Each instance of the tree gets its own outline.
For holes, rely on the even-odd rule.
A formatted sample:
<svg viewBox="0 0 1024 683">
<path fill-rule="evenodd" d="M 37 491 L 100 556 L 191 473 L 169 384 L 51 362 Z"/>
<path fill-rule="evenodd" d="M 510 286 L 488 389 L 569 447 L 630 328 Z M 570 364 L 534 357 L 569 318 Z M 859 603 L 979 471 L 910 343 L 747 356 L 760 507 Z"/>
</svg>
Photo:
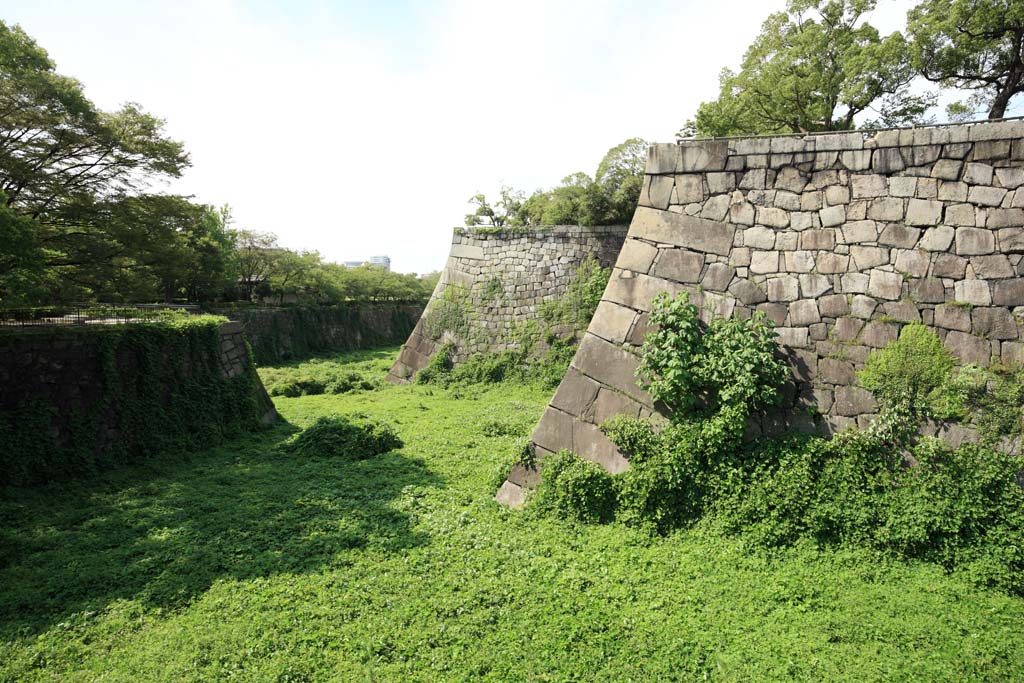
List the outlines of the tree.
<svg viewBox="0 0 1024 683">
<path fill-rule="evenodd" d="M 252 301 L 256 288 L 267 280 L 273 266 L 274 251 L 278 249 L 277 236 L 271 233 L 246 230 L 237 230 L 235 236 L 236 243 L 235 262 L 235 267 L 238 274 L 238 283 L 243 289 L 246 301 Z"/>
<path fill-rule="evenodd" d="M 477 208 L 472 214 L 465 215 L 466 226 L 485 226 L 500 227 L 517 224 L 517 218 L 524 199 L 523 193 L 506 186 L 501 186 L 500 197 L 496 205 L 489 204 L 484 194 L 480 193 L 470 198 L 469 202 Z"/>
<path fill-rule="evenodd" d="M 907 88 L 915 75 L 906 56 L 906 42 L 899 32 L 882 38 L 877 30 L 862 19 L 877 5 L 877 0 L 789 0 L 786 11 L 770 15 L 745 55 L 739 73 L 724 69 L 720 76 L 719 99 L 701 104 L 695 117 L 681 132 L 710 136 L 771 133 L 792 133 L 854 129 L 857 117 L 872 111 L 877 117 L 873 125 L 899 125 L 919 121 L 934 99 L 932 95 L 912 95 Z"/>
<path fill-rule="evenodd" d="M 927 0 L 908 11 L 908 31 L 913 65 L 927 80 L 947 86 L 978 91 L 987 107 L 989 119 L 1003 118 L 1011 98 L 1024 90 L 1024 4 L 1016 0 Z M 976 102 L 965 106 L 972 110 Z"/>
<path fill-rule="evenodd" d="M 631 138 L 610 149 L 600 163 L 595 174 L 595 180 L 606 200 L 605 214 L 597 224 L 628 224 L 631 220 L 637 204 L 643 181 L 649 144 L 641 138 Z"/>
<path fill-rule="evenodd" d="M 306 277 L 322 262 L 318 252 L 297 252 L 286 249 L 275 249 L 270 252 L 270 265 L 267 279 L 272 293 L 278 297 L 279 303 L 283 304 L 285 296 L 289 294 L 295 295 L 301 293 L 307 283 Z"/>
</svg>

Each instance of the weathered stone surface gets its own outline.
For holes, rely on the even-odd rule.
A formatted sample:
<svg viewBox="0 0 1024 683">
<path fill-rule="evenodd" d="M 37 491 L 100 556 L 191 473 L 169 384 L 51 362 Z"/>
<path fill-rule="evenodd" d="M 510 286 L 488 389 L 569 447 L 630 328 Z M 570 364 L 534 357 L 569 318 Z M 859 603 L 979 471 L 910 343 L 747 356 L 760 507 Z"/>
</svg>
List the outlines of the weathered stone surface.
<svg viewBox="0 0 1024 683">
<path fill-rule="evenodd" d="M 729 195 L 717 195 L 710 198 L 705 202 L 699 216 L 704 219 L 714 221 L 720 221 L 724 220 L 729 211 L 731 201 Z"/>
<path fill-rule="evenodd" d="M 789 272 L 802 273 L 808 273 L 814 269 L 815 263 L 813 252 L 805 250 L 798 250 L 794 251 L 789 251 L 785 252 L 785 264 L 786 268 Z"/>
<path fill-rule="evenodd" d="M 897 300 L 901 297 L 903 284 L 903 277 L 896 273 L 892 273 L 876 269 L 870 271 L 870 279 L 868 287 L 868 294 L 877 298 L 892 300 Z"/>
<path fill-rule="evenodd" d="M 908 202 L 906 214 L 906 224 L 912 226 L 933 226 L 939 224 L 942 219 L 943 206 L 941 202 L 932 200 L 910 199 Z"/>
<path fill-rule="evenodd" d="M 924 278 L 920 279 L 912 280 L 910 284 L 910 295 L 913 300 L 923 303 L 942 303 L 945 299 L 945 289 L 941 280 L 934 278 Z"/>
<path fill-rule="evenodd" d="M 987 281 L 975 279 L 969 279 L 954 282 L 954 295 L 956 301 L 978 306 L 989 306 L 992 302 L 991 291 L 989 283 Z"/>
<path fill-rule="evenodd" d="M 657 277 L 687 283 L 699 283 L 706 256 L 699 253 L 681 249 L 664 249 L 660 254 L 654 267 L 653 274 Z"/>
<path fill-rule="evenodd" d="M 613 343 L 623 343 L 637 315 L 636 311 L 609 301 L 601 301 L 598 306 L 590 323 L 589 331 Z"/>
<path fill-rule="evenodd" d="M 971 318 L 970 309 L 965 306 L 949 304 L 944 304 L 935 307 L 934 325 L 941 328 L 966 332 L 971 331 Z"/>
<path fill-rule="evenodd" d="M 997 238 L 999 250 L 1004 253 L 1020 253 L 1024 252 L 1024 228 L 1005 228 L 997 231 Z"/>
<path fill-rule="evenodd" d="M 725 264 L 719 263 L 714 263 L 709 265 L 701 283 L 704 289 L 708 290 L 723 291 L 728 287 L 735 274 L 735 269 Z"/>
<path fill-rule="evenodd" d="M 963 175 L 963 181 L 968 184 L 973 185 L 991 185 L 993 177 L 993 167 L 987 164 L 977 163 L 967 163 Z"/>
<path fill-rule="evenodd" d="M 932 269 L 934 277 L 959 279 L 964 277 L 966 269 L 968 263 L 967 259 L 947 253 L 937 254 Z"/>
<path fill-rule="evenodd" d="M 521 508 L 525 503 L 526 494 L 524 489 L 508 480 L 505 480 L 495 495 L 495 500 L 500 504 L 513 509 Z"/>
<path fill-rule="evenodd" d="M 1000 205 L 1007 192 L 1006 189 L 983 186 L 973 186 L 969 188 L 968 197 L 968 201 L 978 205 L 996 207 Z"/>
<path fill-rule="evenodd" d="M 771 278 L 767 279 L 767 296 L 769 301 L 776 302 L 785 302 L 794 301 L 799 298 L 799 283 L 797 278 L 790 275 Z"/>
<path fill-rule="evenodd" d="M 865 246 L 855 245 L 850 248 L 850 254 L 857 270 L 867 270 L 890 262 L 890 253 L 888 248 L 872 246 Z"/>
<path fill-rule="evenodd" d="M 588 410 L 597 396 L 600 385 L 592 379 L 580 373 L 576 368 L 570 367 L 563 378 L 554 396 L 551 401 L 551 405 L 566 413 L 574 416 L 581 415 Z"/>
<path fill-rule="evenodd" d="M 835 398 L 834 409 L 835 413 L 841 416 L 855 416 L 876 411 L 878 405 L 871 393 L 864 389 L 854 386 L 838 386 L 835 391 Z"/>
<path fill-rule="evenodd" d="M 817 268 L 820 273 L 828 274 L 841 273 L 846 272 L 849 266 L 849 256 L 828 252 L 820 252 L 817 258 Z"/>
<path fill-rule="evenodd" d="M 648 408 L 651 404 L 650 397 L 636 385 L 635 373 L 639 363 L 638 357 L 610 343 L 590 334 L 586 334 L 580 344 L 572 365 L 583 373 L 604 385 L 616 388 Z"/>
<path fill-rule="evenodd" d="M 752 251 L 751 258 L 750 270 L 752 273 L 765 274 L 774 273 L 779 271 L 779 253 L 774 251 Z"/>
<path fill-rule="evenodd" d="M 963 365 L 973 363 L 984 366 L 989 364 L 991 357 L 991 345 L 986 341 L 975 336 L 958 331 L 950 331 L 946 336 L 944 343 L 945 348 L 958 358 Z"/>
<path fill-rule="evenodd" d="M 832 283 L 826 276 L 815 273 L 805 273 L 798 276 L 802 296 L 809 298 L 817 298 L 832 290 Z"/>
<path fill-rule="evenodd" d="M 633 239 L 627 239 L 623 245 L 623 247 L 616 262 L 617 267 L 626 269 L 641 273 L 647 273 L 658 253 L 658 249 L 650 244 Z"/>
<path fill-rule="evenodd" d="M 800 234 L 800 248 L 807 250 L 832 250 L 836 245 L 835 231 L 831 229 L 822 229 L 820 230 L 809 230 Z"/>
<path fill-rule="evenodd" d="M 758 225 L 744 230 L 742 234 L 744 246 L 764 250 L 774 249 L 776 237 L 776 231 L 763 226 Z"/>
<path fill-rule="evenodd" d="M 993 229 L 1015 227 L 1019 228 L 1024 225 L 1024 209 L 1016 208 L 1002 209 L 992 208 L 987 213 L 986 227 Z"/>
<path fill-rule="evenodd" d="M 830 384 L 849 385 L 856 385 L 856 379 L 853 364 L 847 361 L 827 358 L 822 358 L 818 363 L 817 372 L 817 376 L 822 382 Z"/>
<path fill-rule="evenodd" d="M 749 306 L 767 301 L 767 295 L 761 288 L 749 280 L 741 279 L 736 281 L 730 286 L 728 291 L 742 303 Z"/>
<path fill-rule="evenodd" d="M 1008 189 L 1016 189 L 1024 185 L 1024 168 L 1018 167 L 1012 167 L 1008 168 L 1001 168 L 995 169 L 995 173 L 999 186 Z"/>
<path fill-rule="evenodd" d="M 874 348 L 882 348 L 898 338 L 899 328 L 898 324 L 876 320 L 868 322 L 862 331 L 860 338 L 861 342 L 867 346 Z"/>
<path fill-rule="evenodd" d="M 914 248 L 919 240 L 921 233 L 919 228 L 908 227 L 900 224 L 888 224 L 882 231 L 878 238 L 878 243 L 887 246 L 893 246 L 906 249 Z"/>
<path fill-rule="evenodd" d="M 824 316 L 835 318 L 849 314 L 850 310 L 850 306 L 845 295 L 828 295 L 822 297 L 818 300 L 820 312 Z"/>
<path fill-rule="evenodd" d="M 945 221 L 948 225 L 955 226 L 966 226 L 973 227 L 977 225 L 977 215 L 975 207 L 971 204 L 964 203 L 951 205 L 946 208 Z"/>
<path fill-rule="evenodd" d="M 884 196 L 888 188 L 885 176 L 881 175 L 852 175 L 850 180 L 853 199 L 864 198 L 868 198 Z"/>
<path fill-rule="evenodd" d="M 644 184 L 639 203 L 643 205 L 659 209 L 667 209 L 671 198 L 674 185 L 674 179 L 670 176 L 663 176 L 649 175 L 645 177 Z"/>
<path fill-rule="evenodd" d="M 729 224 L 663 211 L 659 211 L 645 207 L 640 207 L 636 210 L 630 229 L 631 236 L 657 242 L 661 242 L 692 249 L 703 252 L 727 256 L 732 246 L 736 228 Z"/>
<path fill-rule="evenodd" d="M 930 173 L 931 177 L 947 180 L 954 181 L 959 179 L 962 167 L 962 162 L 949 159 L 940 159 L 934 165 Z"/>
<path fill-rule="evenodd" d="M 1002 254 L 994 254 L 983 256 L 975 256 L 970 259 L 970 264 L 974 270 L 976 277 L 983 279 L 997 279 L 1014 277 L 1016 273 L 1007 256 Z"/>
<path fill-rule="evenodd" d="M 895 268 L 898 272 L 906 274 L 912 277 L 921 278 L 927 275 L 930 265 L 930 256 L 928 252 L 916 250 L 896 250 L 895 255 Z"/>
<path fill-rule="evenodd" d="M 846 210 L 845 205 L 840 204 L 835 206 L 830 206 L 820 210 L 819 215 L 820 222 L 823 227 L 829 227 L 838 226 L 845 222 L 846 218 Z"/>
<path fill-rule="evenodd" d="M 869 219 L 880 221 L 895 222 L 902 221 L 904 217 L 904 203 L 902 199 L 894 197 L 882 197 L 871 200 L 867 215 Z"/>
<path fill-rule="evenodd" d="M 916 304 L 912 301 L 903 298 L 903 300 L 892 302 L 884 302 L 883 307 L 884 314 L 887 318 L 903 323 L 919 323 L 922 319 Z"/>
<path fill-rule="evenodd" d="M 845 243 L 850 244 L 872 242 L 878 240 L 878 225 L 875 221 L 869 220 L 859 220 L 846 223 L 842 226 L 841 230 Z"/>
<path fill-rule="evenodd" d="M 681 204 L 684 204 L 703 201 L 705 196 L 704 192 L 702 176 L 694 174 L 692 175 L 675 175 L 675 187 L 676 201 Z"/>
<path fill-rule="evenodd" d="M 853 297 L 851 304 L 851 314 L 859 318 L 866 319 L 870 319 L 878 305 L 876 300 L 869 296 L 858 294 Z"/>
<path fill-rule="evenodd" d="M 974 228 L 962 227 L 957 229 L 955 239 L 956 245 L 956 253 L 962 256 L 981 255 L 994 253 L 995 247 L 995 234 L 991 230 Z"/>
<path fill-rule="evenodd" d="M 760 224 L 777 228 L 786 228 L 789 224 L 789 213 L 783 209 L 772 207 L 756 207 L 756 222 Z"/>
<path fill-rule="evenodd" d="M 927 251 L 941 252 L 948 251 L 954 239 L 955 231 L 952 227 L 945 225 L 929 228 L 925 231 L 917 246 L 920 249 Z"/>
<path fill-rule="evenodd" d="M 686 290 L 686 286 L 672 281 L 641 274 L 630 277 L 630 272 L 616 269 L 610 279 L 604 298 L 610 301 L 642 311 L 649 310 L 651 302 L 656 295 L 662 292 L 667 292 L 671 297 L 679 292 Z"/>
<path fill-rule="evenodd" d="M 844 317 L 837 320 L 833 329 L 833 334 L 836 341 L 844 343 L 854 341 L 859 335 L 864 326 L 864 321 L 857 318 L 849 317 Z"/>
<path fill-rule="evenodd" d="M 450 256 L 457 258 L 461 258 L 475 260 L 479 260 L 484 258 L 484 251 L 482 247 L 463 244 L 454 244 L 450 251 Z"/>
<path fill-rule="evenodd" d="M 878 173 L 888 175 L 902 170 L 907 167 L 898 148 L 883 148 L 874 150 L 872 162 L 872 170 Z"/>
<path fill-rule="evenodd" d="M 736 177 L 734 173 L 730 172 L 714 172 L 705 174 L 710 194 L 721 194 L 730 192 L 736 189 Z"/>
<path fill-rule="evenodd" d="M 988 339 L 1005 340 L 1013 340 L 1018 338 L 1017 324 L 1009 310 L 1003 307 L 987 308 L 979 307 L 971 310 L 972 330 L 973 334 L 982 336 Z"/>
<path fill-rule="evenodd" d="M 790 304 L 787 325 L 795 327 L 808 326 L 821 321 L 816 301 L 812 299 L 797 300 Z"/>
<path fill-rule="evenodd" d="M 993 303 L 1000 306 L 1024 306 L 1024 279 L 1020 278 L 996 282 L 993 286 Z"/>
</svg>

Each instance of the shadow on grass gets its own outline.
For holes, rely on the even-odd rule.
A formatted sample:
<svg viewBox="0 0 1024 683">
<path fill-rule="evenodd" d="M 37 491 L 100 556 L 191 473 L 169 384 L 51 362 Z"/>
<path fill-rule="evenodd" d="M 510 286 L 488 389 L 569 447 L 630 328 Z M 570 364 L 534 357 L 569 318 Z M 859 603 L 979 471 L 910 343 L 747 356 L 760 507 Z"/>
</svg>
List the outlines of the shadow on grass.
<svg viewBox="0 0 1024 683">
<path fill-rule="evenodd" d="M 283 573 L 311 572 L 349 564 L 348 555 L 357 549 L 390 554 L 425 543 L 428 537 L 414 529 L 415 521 L 392 504 L 407 488 L 443 486 L 443 481 L 420 461 L 393 452 L 362 461 L 304 458 L 278 453 L 273 447 L 290 433 L 286 426 L 268 432 L 190 457 L 189 461 L 125 470 L 61 487 L 6 493 L 0 500 L 0 634 L 8 637 L 33 633 L 83 610 L 100 610 L 116 599 L 135 599 L 153 607 L 174 608 L 185 604 L 220 579 L 245 579 Z"/>
</svg>

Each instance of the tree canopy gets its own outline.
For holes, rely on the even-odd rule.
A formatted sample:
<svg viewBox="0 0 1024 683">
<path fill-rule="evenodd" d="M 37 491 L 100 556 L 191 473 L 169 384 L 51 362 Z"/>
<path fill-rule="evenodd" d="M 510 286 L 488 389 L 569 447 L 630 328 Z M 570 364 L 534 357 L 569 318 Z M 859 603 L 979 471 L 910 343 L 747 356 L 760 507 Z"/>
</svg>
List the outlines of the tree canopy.
<svg viewBox="0 0 1024 683">
<path fill-rule="evenodd" d="M 789 0 L 786 11 L 771 14 L 763 24 L 761 32 L 748 49 L 738 73 L 725 68 L 721 73 L 719 98 L 701 104 L 694 120 L 688 122 L 680 135 L 716 136 L 844 130 L 854 129 L 857 117 L 873 116 L 868 125 L 896 126 L 919 121 L 935 98 L 930 95 L 915 95 L 907 88 L 916 75 L 907 57 L 907 42 L 899 32 L 884 37 L 864 19 L 876 5 L 878 0 Z"/>
<path fill-rule="evenodd" d="M 958 104 L 952 111 L 973 111 L 975 103 L 987 107 L 989 118 L 1003 118 L 1011 98 L 1024 90 L 1024 3 L 1014 0 L 926 0 L 908 12 L 908 33 L 911 39 L 911 56 L 914 67 L 928 80 L 947 86 L 977 91 L 978 97 L 970 104 Z"/>
</svg>

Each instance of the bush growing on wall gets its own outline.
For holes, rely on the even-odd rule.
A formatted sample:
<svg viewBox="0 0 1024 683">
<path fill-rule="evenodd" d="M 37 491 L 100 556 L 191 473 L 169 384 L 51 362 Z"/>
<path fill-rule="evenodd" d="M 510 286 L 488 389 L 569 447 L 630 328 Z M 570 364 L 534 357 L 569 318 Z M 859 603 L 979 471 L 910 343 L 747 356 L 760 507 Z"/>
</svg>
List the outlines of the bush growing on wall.
<svg viewBox="0 0 1024 683">
<path fill-rule="evenodd" d="M 355 460 L 361 460 L 404 447 L 403 443 L 392 426 L 384 422 L 370 418 L 363 414 L 324 416 L 284 444 L 283 451 L 307 457 L 337 457 Z"/>
<path fill-rule="evenodd" d="M 50 332 L 40 343 L 67 343 L 93 349 L 99 374 L 98 398 L 74 414 L 60 417 L 70 427 L 61 435 L 53 430 L 54 418 L 61 407 L 40 399 L 24 403 L 0 415 L 0 481 L 20 485 L 86 474 L 137 461 L 210 447 L 226 438 L 256 428 L 269 407 L 250 362 L 244 372 L 229 379 L 223 376 L 220 361 L 220 326 L 225 319 L 212 316 L 165 317 L 161 322 L 118 326 L 97 325 L 85 330 L 61 329 Z"/>
</svg>

